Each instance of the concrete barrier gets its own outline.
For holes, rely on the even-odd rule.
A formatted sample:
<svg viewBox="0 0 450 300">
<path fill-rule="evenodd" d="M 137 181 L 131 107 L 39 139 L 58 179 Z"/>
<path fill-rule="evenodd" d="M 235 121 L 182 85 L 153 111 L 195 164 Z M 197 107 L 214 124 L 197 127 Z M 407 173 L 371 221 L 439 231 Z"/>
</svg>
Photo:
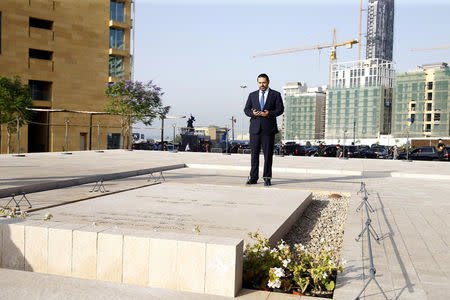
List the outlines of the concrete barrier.
<svg viewBox="0 0 450 300">
<path fill-rule="evenodd" d="M 114 180 L 137 176 L 145 175 L 147 174 L 184 168 L 187 165 L 183 164 L 179 164 L 175 165 L 172 165 L 160 167 L 152 168 L 141 169 L 137 170 L 120 172 L 103 174 L 99 174 L 82 177 L 75 177 L 71 179 L 65 180 L 60 180 L 15 187 L 3 189 L 0 189 L 0 198 L 10 197 L 12 194 L 19 195 L 23 193 L 27 194 L 30 193 L 41 192 L 49 190 L 57 189 L 80 185 L 97 182 L 101 177 L 105 181 Z"/>
<path fill-rule="evenodd" d="M 99 280 L 201 293 L 231 297 L 236 296 L 242 286 L 243 248 L 243 241 L 239 239 L 207 236 L 107 228 L 100 226 L 87 226 L 55 222 L 33 221 L 25 221 L 14 219 L 2 219 L 0 223 L 0 266 L 4 268 Z"/>
</svg>

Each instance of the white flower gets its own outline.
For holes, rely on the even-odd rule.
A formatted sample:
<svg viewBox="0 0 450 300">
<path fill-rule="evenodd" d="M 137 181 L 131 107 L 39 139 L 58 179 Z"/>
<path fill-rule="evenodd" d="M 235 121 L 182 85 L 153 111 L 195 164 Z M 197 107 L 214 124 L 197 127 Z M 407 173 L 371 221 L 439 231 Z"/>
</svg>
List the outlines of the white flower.
<svg viewBox="0 0 450 300">
<path fill-rule="evenodd" d="M 348 262 L 344 259 L 341 259 L 340 263 L 343 265 L 344 265 Z"/>
<path fill-rule="evenodd" d="M 276 250 L 278 249 L 274 248 L 269 252 L 272 254 L 276 252 L 278 251 Z"/>
<path fill-rule="evenodd" d="M 320 243 L 324 243 L 324 241 L 325 241 L 323 237 L 320 239 Z"/>
<path fill-rule="evenodd" d="M 258 252 L 258 250 L 259 249 L 255 248 L 253 250 L 254 253 Z"/>
<path fill-rule="evenodd" d="M 263 248 L 262 251 L 264 252 L 269 250 L 269 246 L 268 248 L 267 246 Z"/>
<path fill-rule="evenodd" d="M 273 268 L 274 272 L 274 275 L 280 278 L 285 276 L 285 273 L 283 268 Z"/>
<path fill-rule="evenodd" d="M 288 248 L 289 248 L 289 246 L 285 244 L 285 243 L 282 239 L 281 242 L 278 246 L 278 249 L 281 250 Z"/>
<path fill-rule="evenodd" d="M 273 281 L 273 282 L 269 280 L 267 285 L 268 285 L 269 288 L 280 288 L 281 286 L 281 282 L 278 278 Z"/>
<path fill-rule="evenodd" d="M 287 266 L 291 261 L 289 258 L 284 260 L 283 261 L 283 267 L 286 268 Z"/>
<path fill-rule="evenodd" d="M 323 279 L 325 279 L 329 276 L 325 273 L 322 274 Z"/>
<path fill-rule="evenodd" d="M 299 247 L 301 251 L 305 251 L 305 246 L 302 244 L 297 244 L 295 245 L 298 249 Z"/>
</svg>

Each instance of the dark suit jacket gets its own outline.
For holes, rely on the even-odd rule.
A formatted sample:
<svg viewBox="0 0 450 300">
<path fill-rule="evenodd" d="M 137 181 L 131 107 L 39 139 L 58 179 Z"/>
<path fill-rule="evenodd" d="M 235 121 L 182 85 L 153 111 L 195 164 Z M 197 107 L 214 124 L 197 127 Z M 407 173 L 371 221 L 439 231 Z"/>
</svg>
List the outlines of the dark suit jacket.
<svg viewBox="0 0 450 300">
<path fill-rule="evenodd" d="M 281 115 L 284 111 L 284 107 L 282 99 L 280 93 L 274 90 L 270 89 L 267 98 L 267 99 L 264 105 L 264 110 L 268 110 L 269 114 L 267 117 L 257 117 L 253 115 L 253 110 L 261 111 L 260 107 L 259 90 L 254 92 L 250 93 L 244 109 L 245 114 L 250 118 L 250 134 L 256 134 L 269 135 L 274 134 L 278 132 L 276 117 Z"/>
</svg>

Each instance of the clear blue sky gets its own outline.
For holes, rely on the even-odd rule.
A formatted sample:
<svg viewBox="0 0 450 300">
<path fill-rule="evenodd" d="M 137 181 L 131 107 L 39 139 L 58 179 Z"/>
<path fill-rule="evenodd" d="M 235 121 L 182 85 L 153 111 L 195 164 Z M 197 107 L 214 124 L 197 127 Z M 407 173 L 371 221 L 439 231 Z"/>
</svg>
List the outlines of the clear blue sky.
<svg viewBox="0 0 450 300">
<path fill-rule="evenodd" d="M 256 76 L 263 72 L 268 74 L 271 80 L 270 87 L 281 92 L 285 82 L 298 81 L 305 82 L 311 87 L 327 84 L 329 51 L 310 51 L 258 58 L 252 58 L 253 54 L 276 49 L 313 45 L 331 41 L 333 26 L 337 31 L 337 41 L 344 41 L 358 37 L 359 0 L 291 0 L 211 0 L 207 1 L 171 0 L 138 0 L 136 7 L 136 26 L 135 79 L 142 81 L 152 80 L 165 91 L 164 104 L 172 106 L 170 115 L 188 115 L 192 113 L 197 119 L 193 126 L 211 125 L 231 125 L 229 119 L 234 115 L 240 128 L 243 115 L 242 110 L 248 93 L 257 89 Z M 394 39 L 394 60 L 397 64 L 397 70 L 403 72 L 414 69 L 420 64 L 450 60 L 450 49 L 434 51 L 410 52 L 411 48 L 429 47 L 450 44 L 450 22 L 448 16 L 450 9 L 450 1 L 437 1 L 397 0 L 395 8 Z M 337 50 L 339 62 L 357 60 L 357 46 L 350 50 L 342 47 Z M 172 137 L 172 123 L 185 127 L 186 120 L 177 121 L 167 120 L 165 137 Z M 159 136 L 159 130 L 134 130 L 147 136 Z M 366 30 L 365 12 L 363 12 L 363 35 Z M 242 84 L 248 85 L 244 101 Z M 248 120 L 245 116 L 244 132 L 248 131 Z M 367 8 L 367 0 L 363 0 L 363 8 Z M 365 58 L 364 46 L 360 57 Z M 160 127 L 159 121 L 152 126 Z M 366 39 L 362 38 L 363 46 Z"/>
</svg>

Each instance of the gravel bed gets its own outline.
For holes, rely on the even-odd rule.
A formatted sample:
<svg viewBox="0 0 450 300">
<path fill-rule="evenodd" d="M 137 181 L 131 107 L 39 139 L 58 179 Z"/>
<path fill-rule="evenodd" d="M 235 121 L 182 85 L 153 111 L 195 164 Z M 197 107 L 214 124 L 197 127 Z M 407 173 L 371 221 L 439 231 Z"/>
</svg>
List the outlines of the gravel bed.
<svg viewBox="0 0 450 300">
<path fill-rule="evenodd" d="M 284 240 L 293 250 L 294 244 L 302 243 L 311 253 L 319 253 L 324 242 L 329 246 L 335 257 L 337 263 L 340 258 L 340 252 L 342 247 L 344 227 L 346 221 L 350 196 L 349 194 L 331 193 L 313 193 L 313 199 L 302 215 L 292 227 L 290 231 L 285 235 Z"/>
</svg>

